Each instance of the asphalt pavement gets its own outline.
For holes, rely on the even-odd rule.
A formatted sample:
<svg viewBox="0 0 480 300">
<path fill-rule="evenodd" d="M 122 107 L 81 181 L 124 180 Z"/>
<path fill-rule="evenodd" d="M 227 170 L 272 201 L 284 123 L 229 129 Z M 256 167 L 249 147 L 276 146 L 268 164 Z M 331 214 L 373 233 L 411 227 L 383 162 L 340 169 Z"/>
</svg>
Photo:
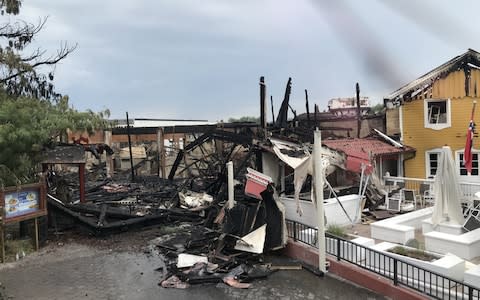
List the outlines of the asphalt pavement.
<svg viewBox="0 0 480 300">
<path fill-rule="evenodd" d="M 194 285 L 186 289 L 168 289 L 158 286 L 163 274 L 154 270 L 163 266 L 162 257 L 142 251 L 140 247 L 123 247 L 118 237 L 101 246 L 91 243 L 79 243 L 74 240 L 66 243 L 60 242 L 52 242 L 38 252 L 24 258 L 19 261 L 0 265 L 0 280 L 5 299 L 129 299 L 254 299 L 258 300 L 269 299 L 384 299 L 384 297 L 340 279 L 330 276 L 319 277 L 305 270 L 282 270 L 273 274 L 266 279 L 254 281 L 250 289 L 236 289 L 223 284 Z"/>
</svg>

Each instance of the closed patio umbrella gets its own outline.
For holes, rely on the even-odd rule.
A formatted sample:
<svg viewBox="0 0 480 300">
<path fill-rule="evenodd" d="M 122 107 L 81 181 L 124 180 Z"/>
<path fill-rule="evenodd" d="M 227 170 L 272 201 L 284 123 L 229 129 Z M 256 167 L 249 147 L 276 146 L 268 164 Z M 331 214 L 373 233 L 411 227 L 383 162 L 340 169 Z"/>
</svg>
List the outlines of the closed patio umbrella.
<svg viewBox="0 0 480 300">
<path fill-rule="evenodd" d="M 437 171 L 435 176 L 433 189 L 434 195 L 434 207 L 432 215 L 432 220 L 433 226 L 443 222 L 447 222 L 451 224 L 455 224 L 462 225 L 464 222 L 461 205 L 461 191 L 455 165 L 450 147 L 444 146 L 439 156 Z"/>
</svg>

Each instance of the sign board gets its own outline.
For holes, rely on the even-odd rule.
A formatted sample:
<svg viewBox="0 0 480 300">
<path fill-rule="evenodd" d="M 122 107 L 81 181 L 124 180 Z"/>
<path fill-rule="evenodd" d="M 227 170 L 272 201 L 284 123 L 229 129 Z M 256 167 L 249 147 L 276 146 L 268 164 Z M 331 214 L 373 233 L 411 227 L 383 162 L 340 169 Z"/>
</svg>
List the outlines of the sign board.
<svg viewBox="0 0 480 300">
<path fill-rule="evenodd" d="M 44 184 L 39 183 L 35 184 L 23 185 L 19 187 L 13 187 L 7 188 L 3 191 L 0 191 L 0 205 L 3 209 L 2 219 L 2 223 L 8 223 L 21 221 L 46 215 L 46 197 Z"/>
</svg>

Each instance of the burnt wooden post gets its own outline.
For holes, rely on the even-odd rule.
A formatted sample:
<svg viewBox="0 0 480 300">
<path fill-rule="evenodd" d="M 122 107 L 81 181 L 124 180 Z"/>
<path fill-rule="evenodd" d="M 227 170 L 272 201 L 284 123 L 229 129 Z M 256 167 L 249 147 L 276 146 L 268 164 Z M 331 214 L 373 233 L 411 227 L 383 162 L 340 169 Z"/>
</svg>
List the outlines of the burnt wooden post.
<svg viewBox="0 0 480 300">
<path fill-rule="evenodd" d="M 131 141 L 130 128 L 128 112 L 126 112 L 127 126 L 127 132 L 129 148 L 130 161 L 131 167 L 131 176 L 132 176 L 131 180 L 134 181 L 134 177 L 135 177 L 134 173 L 133 160 L 132 150 Z"/>
<path fill-rule="evenodd" d="M 157 164 L 158 162 L 157 171 L 157 176 L 159 177 L 163 177 L 164 175 L 163 171 L 161 174 L 161 166 L 162 156 L 163 146 L 162 148 L 163 142 L 163 134 L 161 128 L 157 128 Z M 162 174 L 162 176 L 159 175 Z"/>
<path fill-rule="evenodd" d="M 261 75 L 259 84 L 260 86 L 260 124 L 262 129 L 265 129 L 267 124 L 266 117 L 266 87 L 264 79 L 264 76 L 262 76 Z"/>
<path fill-rule="evenodd" d="M 292 80 L 290 76 L 287 82 L 283 101 L 282 102 L 275 124 L 275 127 L 285 129 L 287 126 L 288 112 L 289 106 L 289 102 L 291 91 Z"/>
<path fill-rule="evenodd" d="M 272 122 L 274 125 L 275 121 L 274 109 L 273 102 L 273 97 L 271 94 L 270 99 L 271 106 L 272 116 Z"/>
<path fill-rule="evenodd" d="M 310 123 L 309 106 L 308 97 L 308 93 L 307 89 L 305 89 L 305 93 L 306 105 L 307 121 L 307 127 L 309 128 L 311 124 Z"/>
<path fill-rule="evenodd" d="M 361 118 L 360 99 L 360 89 L 358 81 L 356 84 L 356 95 L 357 113 L 357 138 L 360 138 L 361 126 L 361 122 L 362 122 Z"/>
<path fill-rule="evenodd" d="M 317 122 L 318 122 L 317 115 L 318 110 L 318 106 L 316 103 L 314 106 L 314 124 L 315 122 L 314 127 L 314 129 L 318 127 Z"/>
<path fill-rule="evenodd" d="M 85 202 L 85 163 L 80 163 L 79 166 L 79 188 L 80 198 L 80 202 L 83 203 Z"/>
</svg>

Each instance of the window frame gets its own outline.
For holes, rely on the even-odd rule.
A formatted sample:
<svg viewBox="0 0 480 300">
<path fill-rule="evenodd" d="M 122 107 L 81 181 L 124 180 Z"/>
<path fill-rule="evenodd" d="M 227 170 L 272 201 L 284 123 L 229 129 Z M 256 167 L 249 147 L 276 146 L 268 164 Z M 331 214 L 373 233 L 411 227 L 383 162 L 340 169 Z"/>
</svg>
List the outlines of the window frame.
<svg viewBox="0 0 480 300">
<path fill-rule="evenodd" d="M 442 99 L 434 98 L 424 99 L 424 126 L 425 128 L 429 128 L 435 130 L 440 130 L 451 127 L 451 102 L 450 98 Z M 430 124 L 429 119 L 428 104 L 432 102 L 440 102 L 445 100 L 446 104 L 446 123 L 436 124 Z"/>
<path fill-rule="evenodd" d="M 477 154 L 477 166 L 475 169 L 477 169 L 477 175 L 470 174 L 462 175 L 461 172 L 461 167 L 462 161 L 460 155 L 464 155 L 464 150 L 462 147 L 462 149 L 455 151 L 455 162 L 457 174 L 461 177 L 478 177 L 480 174 L 480 149 L 476 149 L 472 148 L 471 150 L 472 154 Z M 472 165 L 472 170 L 474 169 L 473 166 Z"/>
<path fill-rule="evenodd" d="M 426 150 L 425 153 L 425 172 L 426 178 L 432 178 L 436 175 L 431 173 L 430 154 L 437 154 L 437 164 L 436 171 L 438 168 L 438 159 L 440 158 L 439 156 L 442 150 L 442 148 L 433 148 L 435 149 Z"/>
</svg>

